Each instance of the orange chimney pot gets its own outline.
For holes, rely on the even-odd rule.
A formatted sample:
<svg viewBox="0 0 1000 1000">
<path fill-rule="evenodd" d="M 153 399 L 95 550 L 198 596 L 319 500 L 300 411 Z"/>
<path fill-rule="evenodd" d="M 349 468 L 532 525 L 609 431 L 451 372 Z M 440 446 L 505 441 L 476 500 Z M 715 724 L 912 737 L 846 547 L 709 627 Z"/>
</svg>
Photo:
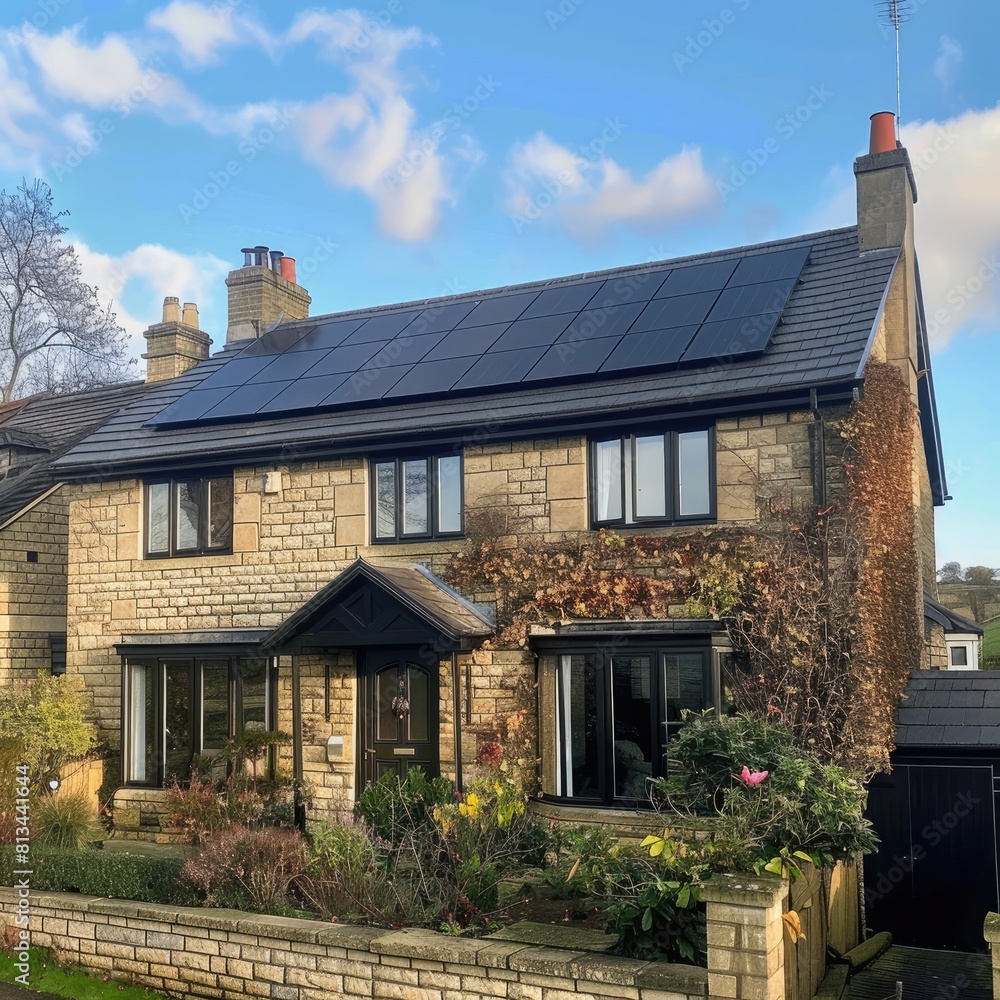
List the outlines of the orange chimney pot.
<svg viewBox="0 0 1000 1000">
<path fill-rule="evenodd" d="M 896 115 L 892 112 L 882 112 L 871 115 L 870 154 L 889 152 L 896 149 L 898 145 L 896 137 Z"/>
<path fill-rule="evenodd" d="M 286 255 L 282 257 L 279 262 L 281 276 L 293 284 L 296 284 L 296 263 L 295 258 Z"/>
</svg>

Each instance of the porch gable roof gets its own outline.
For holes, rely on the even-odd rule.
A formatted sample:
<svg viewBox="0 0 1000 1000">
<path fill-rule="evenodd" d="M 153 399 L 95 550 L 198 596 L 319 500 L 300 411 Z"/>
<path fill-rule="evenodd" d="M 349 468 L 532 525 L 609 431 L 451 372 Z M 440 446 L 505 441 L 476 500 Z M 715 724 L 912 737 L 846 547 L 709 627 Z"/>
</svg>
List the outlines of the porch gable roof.
<svg viewBox="0 0 1000 1000">
<path fill-rule="evenodd" d="M 421 643 L 440 637 L 446 649 L 470 648 L 475 641 L 493 633 L 494 625 L 486 611 L 467 600 L 421 565 L 374 565 L 359 558 L 294 612 L 262 641 L 262 647 L 272 652 L 290 651 L 306 647 L 328 648 Z"/>
</svg>

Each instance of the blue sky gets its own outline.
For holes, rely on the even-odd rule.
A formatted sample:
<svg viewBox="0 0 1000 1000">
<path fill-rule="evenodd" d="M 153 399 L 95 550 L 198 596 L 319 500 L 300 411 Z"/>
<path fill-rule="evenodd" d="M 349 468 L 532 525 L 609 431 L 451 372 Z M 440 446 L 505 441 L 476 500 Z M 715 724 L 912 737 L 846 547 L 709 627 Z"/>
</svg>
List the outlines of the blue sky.
<svg viewBox="0 0 1000 1000">
<path fill-rule="evenodd" d="M 8 189 L 31 175 L 46 178 L 68 220 L 87 278 L 111 299 L 141 352 L 141 329 L 156 320 L 165 294 L 200 303 L 203 328 L 224 341 L 227 270 L 241 263 L 240 247 L 263 243 L 294 256 L 317 313 L 529 280 L 760 241 L 854 222 L 853 157 L 866 150 L 869 114 L 895 105 L 893 40 L 870 0 L 807 5 L 779 0 L 717 0 L 676 4 L 572 0 L 508 0 L 504 4 L 445 0 L 381 0 L 372 8 L 259 5 L 248 0 L 98 3 L 93 0 L 16 0 L 5 4 L 0 56 L 0 176 Z M 934 343 L 934 366 L 953 501 L 938 515 L 938 559 L 1000 567 L 1000 450 L 996 427 L 1000 226 L 1000 85 L 994 66 L 1000 15 L 993 5 L 912 0 L 913 18 L 903 29 L 903 125 L 918 177 L 917 240 Z"/>
</svg>

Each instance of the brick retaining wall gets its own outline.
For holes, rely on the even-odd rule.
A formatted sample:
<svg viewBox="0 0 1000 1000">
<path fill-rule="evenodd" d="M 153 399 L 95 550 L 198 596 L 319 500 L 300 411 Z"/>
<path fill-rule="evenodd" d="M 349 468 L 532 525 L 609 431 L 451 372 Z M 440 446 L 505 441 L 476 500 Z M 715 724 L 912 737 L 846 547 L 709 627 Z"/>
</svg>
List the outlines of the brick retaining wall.
<svg viewBox="0 0 1000 1000">
<path fill-rule="evenodd" d="M 449 936 L 421 929 L 388 930 L 249 914 L 231 910 L 174 907 L 66 893 L 38 892 L 31 895 L 31 944 L 52 949 L 60 960 L 119 976 L 134 976 L 138 983 L 174 997 L 268 997 L 277 1000 L 324 1000 L 331 995 L 402 1000 L 676 1000 L 707 997 L 708 973 L 703 969 L 508 942 Z M 0 888 L 0 924 L 12 922 L 17 896 L 13 889 Z"/>
</svg>

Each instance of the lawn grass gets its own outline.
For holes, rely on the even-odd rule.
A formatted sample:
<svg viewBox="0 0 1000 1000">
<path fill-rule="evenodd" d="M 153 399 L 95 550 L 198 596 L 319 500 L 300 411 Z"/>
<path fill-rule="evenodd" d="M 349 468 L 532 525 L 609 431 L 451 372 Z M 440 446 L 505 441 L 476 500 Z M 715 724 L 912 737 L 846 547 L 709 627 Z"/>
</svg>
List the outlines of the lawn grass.
<svg viewBox="0 0 1000 1000">
<path fill-rule="evenodd" d="M 78 968 L 56 966 L 47 949 L 30 948 L 30 958 L 29 989 L 69 997 L 79 1000 L 162 1000 L 163 996 L 138 987 L 124 985 L 122 979 L 105 981 L 98 975 L 92 975 Z M 15 983 L 19 974 L 13 957 L 9 952 L 0 951 L 0 982 Z"/>
<path fill-rule="evenodd" d="M 983 643 L 983 650 L 984 666 L 989 669 L 1000 669 L 1000 619 L 985 626 L 985 633 Z"/>
</svg>

